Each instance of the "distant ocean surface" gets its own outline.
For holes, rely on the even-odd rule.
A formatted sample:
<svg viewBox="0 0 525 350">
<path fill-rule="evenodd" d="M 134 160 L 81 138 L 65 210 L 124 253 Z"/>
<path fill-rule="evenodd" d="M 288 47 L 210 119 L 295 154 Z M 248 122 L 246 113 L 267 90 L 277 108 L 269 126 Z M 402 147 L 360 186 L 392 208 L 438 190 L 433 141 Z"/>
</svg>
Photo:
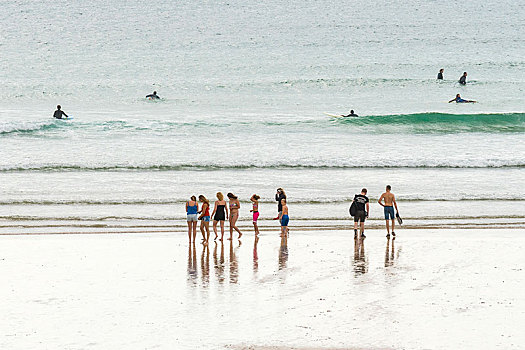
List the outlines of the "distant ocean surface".
<svg viewBox="0 0 525 350">
<path fill-rule="evenodd" d="M 184 226 L 184 203 L 190 195 L 204 194 L 213 201 L 216 191 L 237 193 L 241 198 L 241 220 L 249 226 L 249 198 L 254 192 L 260 194 L 262 223 L 276 215 L 275 188 L 284 187 L 290 200 L 291 225 L 341 227 L 347 224 L 349 200 L 365 186 L 374 203 L 387 185 L 391 184 L 408 227 L 525 227 L 525 3 L 510 1 L 465 1 L 461 5 L 432 1 L 366 2 L 306 1 L 295 3 L 280 1 L 178 2 L 152 3 L 135 1 L 111 2 L 97 0 L 89 2 L 55 1 L 51 2 L 1 1 L 0 20 L 0 233 L 68 226 L 83 231 L 87 221 L 98 227 L 139 227 L 136 222 L 159 227 Z M 382 208 L 373 203 L 371 211 L 372 225 L 381 226 Z M 55 120 L 50 117 L 58 103 L 73 120 Z M 478 104 L 446 103 L 458 93 Z M 353 108 L 360 118 L 332 118 L 327 114 L 346 114 Z M 143 97 L 155 90 L 163 99 L 149 102 Z M 467 86 L 456 83 L 464 71 L 468 71 Z M 440 67 L 445 69 L 443 82 L 435 80 Z"/>
</svg>

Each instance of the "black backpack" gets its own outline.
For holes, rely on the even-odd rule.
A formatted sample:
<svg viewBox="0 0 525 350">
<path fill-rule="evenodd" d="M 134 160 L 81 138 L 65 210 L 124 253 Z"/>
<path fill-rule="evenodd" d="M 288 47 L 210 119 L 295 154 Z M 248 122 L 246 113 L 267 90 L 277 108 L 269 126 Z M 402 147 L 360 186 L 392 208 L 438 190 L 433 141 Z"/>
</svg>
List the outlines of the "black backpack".
<svg viewBox="0 0 525 350">
<path fill-rule="evenodd" d="M 354 199 L 349 209 L 350 216 L 354 217 L 356 215 L 357 209 L 357 204 Z"/>
</svg>

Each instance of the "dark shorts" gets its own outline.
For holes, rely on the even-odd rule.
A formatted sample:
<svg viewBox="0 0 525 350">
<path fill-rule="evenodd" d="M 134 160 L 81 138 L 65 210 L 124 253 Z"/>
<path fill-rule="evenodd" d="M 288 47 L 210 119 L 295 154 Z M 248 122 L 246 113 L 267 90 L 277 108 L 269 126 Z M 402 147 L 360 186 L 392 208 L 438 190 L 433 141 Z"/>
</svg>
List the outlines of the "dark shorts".
<svg viewBox="0 0 525 350">
<path fill-rule="evenodd" d="M 365 222 L 366 216 L 365 211 L 359 211 L 359 209 L 356 213 L 356 215 L 354 217 L 354 222 L 359 222 L 357 221 Z"/>
<path fill-rule="evenodd" d="M 385 220 L 389 220 L 389 219 L 393 220 L 395 217 L 394 213 L 394 209 L 393 206 L 385 206 L 384 208 L 384 212 Z"/>
</svg>

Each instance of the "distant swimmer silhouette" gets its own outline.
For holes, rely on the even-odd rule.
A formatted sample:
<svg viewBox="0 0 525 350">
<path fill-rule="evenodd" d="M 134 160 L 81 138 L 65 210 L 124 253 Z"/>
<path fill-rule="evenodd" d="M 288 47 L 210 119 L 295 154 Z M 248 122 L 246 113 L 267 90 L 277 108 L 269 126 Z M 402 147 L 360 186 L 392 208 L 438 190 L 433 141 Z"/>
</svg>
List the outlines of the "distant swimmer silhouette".
<svg viewBox="0 0 525 350">
<path fill-rule="evenodd" d="M 351 109 L 350 114 L 346 115 L 340 115 L 343 117 L 358 117 L 358 115 L 354 113 L 354 110 L 352 110 Z"/>
<path fill-rule="evenodd" d="M 442 80 L 444 79 L 443 74 L 444 70 L 442 67 L 439 71 L 438 76 L 437 74 L 437 78 L 438 80 Z"/>
<path fill-rule="evenodd" d="M 466 85 L 467 72 L 464 72 L 462 76 L 460 78 L 458 82 L 460 83 L 458 84 L 465 85 Z"/>
<path fill-rule="evenodd" d="M 457 94 L 455 98 L 447 102 L 449 103 L 453 102 L 460 103 L 477 103 L 477 101 L 471 100 L 466 100 L 461 98 L 460 94 Z"/>
<path fill-rule="evenodd" d="M 62 116 L 65 116 L 66 118 L 70 118 L 69 117 L 66 113 L 61 110 L 61 106 L 59 105 L 57 105 L 57 110 L 54 112 L 53 117 L 57 119 L 63 119 Z"/>
<path fill-rule="evenodd" d="M 158 96 L 156 91 L 155 90 L 152 94 L 146 95 L 146 98 L 152 100 L 156 99 L 160 99 L 160 97 Z"/>
</svg>

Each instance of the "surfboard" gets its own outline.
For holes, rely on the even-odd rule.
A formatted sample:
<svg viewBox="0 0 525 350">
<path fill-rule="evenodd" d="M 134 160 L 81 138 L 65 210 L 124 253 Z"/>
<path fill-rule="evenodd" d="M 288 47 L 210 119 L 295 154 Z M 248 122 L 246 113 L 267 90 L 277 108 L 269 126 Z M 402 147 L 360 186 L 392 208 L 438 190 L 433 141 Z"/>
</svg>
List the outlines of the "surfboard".
<svg viewBox="0 0 525 350">
<path fill-rule="evenodd" d="M 345 117 L 341 115 L 336 115 L 328 113 L 325 112 L 324 114 L 331 117 L 338 118 Z"/>
</svg>

